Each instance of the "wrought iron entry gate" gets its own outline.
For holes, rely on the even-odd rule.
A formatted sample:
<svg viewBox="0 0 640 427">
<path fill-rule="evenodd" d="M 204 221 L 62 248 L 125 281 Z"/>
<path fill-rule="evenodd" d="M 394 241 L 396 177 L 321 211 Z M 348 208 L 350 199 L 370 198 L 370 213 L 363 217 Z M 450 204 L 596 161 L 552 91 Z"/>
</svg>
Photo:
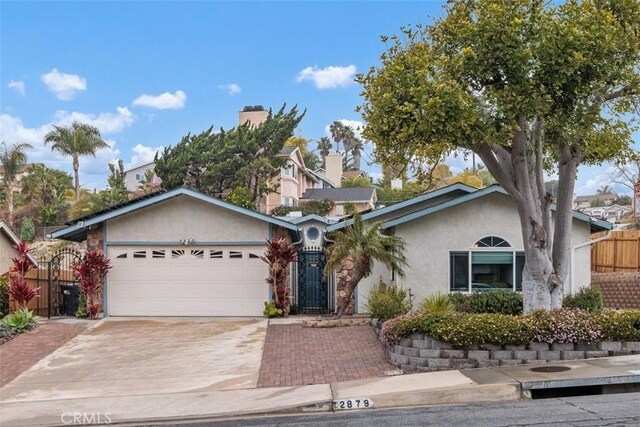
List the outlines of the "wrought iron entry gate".
<svg viewBox="0 0 640 427">
<path fill-rule="evenodd" d="M 73 265 L 81 261 L 83 256 L 77 251 L 72 249 L 64 248 L 57 251 L 51 256 L 47 256 L 38 260 L 38 268 L 31 280 L 35 281 L 34 286 L 39 288 L 39 297 L 34 308 L 37 315 L 46 317 L 66 315 L 73 316 L 77 308 L 78 297 L 79 293 L 78 282 L 73 270 Z"/>
<path fill-rule="evenodd" d="M 329 304 L 329 290 L 327 278 L 324 272 L 326 258 L 324 252 L 319 248 L 312 248 L 303 250 L 298 253 L 298 308 L 301 313 L 327 313 L 330 311 Z"/>
</svg>

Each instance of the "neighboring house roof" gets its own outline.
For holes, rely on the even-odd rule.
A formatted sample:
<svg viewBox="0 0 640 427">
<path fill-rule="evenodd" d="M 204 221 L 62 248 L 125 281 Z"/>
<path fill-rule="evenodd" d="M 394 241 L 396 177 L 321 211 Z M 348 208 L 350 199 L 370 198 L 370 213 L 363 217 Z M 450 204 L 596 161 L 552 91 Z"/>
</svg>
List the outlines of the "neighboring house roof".
<svg viewBox="0 0 640 427">
<path fill-rule="evenodd" d="M 375 196 L 375 188 L 371 187 L 372 188 L 333 188 L 311 189 L 307 190 L 300 199 L 319 200 L 328 199 L 334 202 L 368 202 Z"/>
<path fill-rule="evenodd" d="M 345 171 L 342 173 L 343 179 L 350 179 L 359 177 L 363 175 L 363 171 L 359 170 L 347 170 L 349 171 Z"/>
<path fill-rule="evenodd" d="M 280 150 L 279 155 L 290 155 L 299 147 L 295 146 L 285 146 Z"/>
<path fill-rule="evenodd" d="M 305 172 L 309 174 L 316 182 L 321 181 L 325 182 L 327 184 L 332 188 L 336 187 L 335 186 L 334 184 L 325 177 L 321 175 L 317 171 L 313 171 L 309 169 L 306 169 Z"/>
<path fill-rule="evenodd" d="M 458 191 L 459 192 L 470 193 L 476 191 L 476 188 L 461 183 L 457 183 L 432 191 L 428 192 L 416 197 L 378 209 L 362 215 L 362 220 L 369 220 L 377 218 L 383 215 L 387 215 L 396 211 L 414 206 L 429 200 L 446 194 Z M 349 219 L 336 224 L 327 228 L 328 232 L 334 231 L 350 225 L 353 223 L 353 219 Z"/>
<path fill-rule="evenodd" d="M 150 162 L 148 163 L 142 164 L 125 170 L 123 173 L 126 174 L 129 172 L 145 167 L 150 165 L 154 165 L 156 163 L 154 162 Z"/>
<path fill-rule="evenodd" d="M 6 239 L 8 239 L 12 244 L 14 246 L 21 242 L 21 241 L 4 222 L 0 221 L 0 235 L 4 235 Z M 31 262 L 35 268 L 38 268 L 38 263 L 36 259 L 32 255 L 28 255 L 28 258 Z"/>
<path fill-rule="evenodd" d="M 389 220 L 383 223 L 382 228 L 386 229 L 412 221 L 455 206 L 458 206 L 465 203 L 485 196 L 491 194 L 498 193 L 507 195 L 508 193 L 498 185 L 493 185 L 483 189 L 477 190 L 471 193 L 433 205 L 421 210 Z M 580 221 L 590 224 L 592 232 L 596 231 L 611 230 L 613 225 L 605 221 L 593 218 L 586 214 L 577 211 L 573 211 L 573 218 Z M 555 205 L 552 205 L 550 209 L 555 210 Z"/>
<path fill-rule="evenodd" d="M 159 203 L 182 195 L 189 196 L 212 205 L 217 206 L 257 219 L 297 232 L 298 228 L 293 223 L 237 206 L 223 200 L 206 195 L 191 189 L 181 187 L 167 191 L 163 190 L 143 196 L 138 198 L 68 222 L 66 227 L 51 233 L 51 238 L 58 238 L 76 241 L 83 241 L 86 237 L 87 228 L 91 226 Z"/>
<path fill-rule="evenodd" d="M 604 207 L 605 210 L 608 211 L 629 211 L 629 212 L 633 210 L 631 206 L 626 206 L 615 204 L 613 205 L 608 207 Z"/>
<path fill-rule="evenodd" d="M 595 194 L 597 195 L 592 195 L 576 196 L 575 201 L 577 203 L 585 202 L 589 202 L 593 200 L 601 200 L 603 201 L 612 200 L 618 197 L 616 194 Z"/>
</svg>

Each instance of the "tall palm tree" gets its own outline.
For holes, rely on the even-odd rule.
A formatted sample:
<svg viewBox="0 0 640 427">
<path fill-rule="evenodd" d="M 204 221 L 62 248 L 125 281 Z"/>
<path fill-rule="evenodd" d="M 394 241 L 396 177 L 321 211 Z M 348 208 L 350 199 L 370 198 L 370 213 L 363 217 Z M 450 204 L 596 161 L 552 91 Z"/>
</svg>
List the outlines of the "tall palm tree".
<svg viewBox="0 0 640 427">
<path fill-rule="evenodd" d="M 331 140 L 327 137 L 321 137 L 318 142 L 317 144 L 317 148 L 324 162 L 324 158 L 328 155 L 332 147 Z"/>
<path fill-rule="evenodd" d="M 2 182 L 5 192 L 8 215 L 7 221 L 11 227 L 15 224 L 13 222 L 14 210 L 14 194 L 17 190 L 17 178 L 27 161 L 26 151 L 33 147 L 27 143 L 19 143 L 8 146 L 3 142 L 2 144 L 4 148 L 0 154 L 0 163 L 3 167 Z"/>
<path fill-rule="evenodd" d="M 52 143 L 51 149 L 58 152 L 63 155 L 71 157 L 73 163 L 74 177 L 76 200 L 79 200 L 80 193 L 79 172 L 79 157 L 87 155 L 95 156 L 97 150 L 110 146 L 102 138 L 99 131 L 96 127 L 78 122 L 73 122 L 71 126 L 67 127 L 53 125 L 54 129 L 49 132 L 45 135 L 45 144 Z"/>
<path fill-rule="evenodd" d="M 405 243 L 401 237 L 381 234 L 381 223 L 377 222 L 369 226 L 364 224 L 360 215 L 356 214 L 351 225 L 342 232 L 337 233 L 333 236 L 334 242 L 328 249 L 325 271 L 328 274 L 336 268 L 343 269 L 338 281 L 338 289 L 346 290 L 346 295 L 339 304 L 336 313 L 339 318 L 345 313 L 355 289 L 360 281 L 370 275 L 374 265 L 374 261 L 379 261 L 386 265 L 389 269 L 393 269 L 399 277 L 404 277 L 404 269 L 407 265 L 407 259 L 405 253 Z"/>
</svg>

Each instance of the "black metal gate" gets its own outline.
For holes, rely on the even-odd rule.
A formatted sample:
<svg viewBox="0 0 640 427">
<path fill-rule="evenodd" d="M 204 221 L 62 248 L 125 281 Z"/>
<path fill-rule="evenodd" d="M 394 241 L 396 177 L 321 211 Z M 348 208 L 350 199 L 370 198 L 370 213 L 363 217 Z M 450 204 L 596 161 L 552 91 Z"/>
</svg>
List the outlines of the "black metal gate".
<svg viewBox="0 0 640 427">
<path fill-rule="evenodd" d="M 66 247 L 57 251 L 52 256 L 47 256 L 39 260 L 37 273 L 36 286 L 40 288 L 39 292 L 39 296 L 35 310 L 37 315 L 50 317 L 55 316 L 73 316 L 78 307 L 79 290 L 78 286 L 78 282 L 73 269 L 73 265 L 81 261 L 83 256 L 77 251 Z"/>
<path fill-rule="evenodd" d="M 301 313 L 329 313 L 329 297 L 327 277 L 324 272 L 326 257 L 324 252 L 319 248 L 309 248 L 298 253 L 298 308 Z"/>
</svg>

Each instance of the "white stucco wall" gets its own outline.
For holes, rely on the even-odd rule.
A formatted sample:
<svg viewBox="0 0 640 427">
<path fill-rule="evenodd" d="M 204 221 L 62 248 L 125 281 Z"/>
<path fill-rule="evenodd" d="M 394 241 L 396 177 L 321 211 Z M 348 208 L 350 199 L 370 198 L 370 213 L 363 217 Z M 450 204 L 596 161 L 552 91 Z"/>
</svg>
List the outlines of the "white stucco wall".
<svg viewBox="0 0 640 427">
<path fill-rule="evenodd" d="M 252 242 L 263 241 L 269 237 L 269 225 L 264 221 L 257 219 L 183 195 L 112 220 L 107 222 L 107 242 L 177 242 L 183 239 L 192 238 L 197 242 Z"/>
<path fill-rule="evenodd" d="M 139 185 L 141 181 L 136 179 L 136 174 L 138 174 L 142 177 L 144 177 L 144 174 L 147 170 L 155 168 L 155 163 L 149 163 L 151 164 L 142 165 L 138 167 L 129 170 L 125 173 L 124 177 L 126 188 L 130 191 L 134 191 L 138 190 Z"/>
<path fill-rule="evenodd" d="M 395 232 L 406 241 L 409 266 L 404 279 L 398 278 L 395 282 L 414 293 L 414 307 L 418 306 L 424 297 L 439 292 L 449 292 L 449 251 L 467 251 L 479 240 L 488 236 L 497 236 L 506 240 L 518 251 L 524 251 L 519 217 L 514 205 L 507 195 L 492 194 L 485 197 L 397 226 Z M 590 251 L 589 246 L 576 250 L 576 286 L 587 286 L 590 282 Z M 377 264 L 371 277 L 361 282 L 358 291 L 358 304 L 360 313 L 365 310 L 366 300 L 371 286 L 379 281 L 381 276 L 388 281 L 392 275 L 382 266 Z M 573 228 L 572 245 L 588 241 L 590 237 L 590 228 L 588 224 L 574 219 Z M 569 279 L 564 293 L 569 293 Z"/>
</svg>

